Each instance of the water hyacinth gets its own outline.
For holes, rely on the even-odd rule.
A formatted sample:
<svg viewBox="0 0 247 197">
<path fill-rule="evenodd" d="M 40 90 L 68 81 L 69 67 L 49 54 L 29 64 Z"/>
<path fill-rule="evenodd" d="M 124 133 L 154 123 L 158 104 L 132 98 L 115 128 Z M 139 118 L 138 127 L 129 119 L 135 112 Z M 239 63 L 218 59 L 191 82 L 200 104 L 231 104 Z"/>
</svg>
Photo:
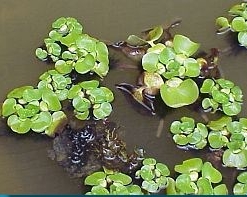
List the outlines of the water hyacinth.
<svg viewBox="0 0 247 197">
<path fill-rule="evenodd" d="M 52 29 L 49 33 L 49 38 L 44 39 L 45 47 L 36 49 L 36 55 L 39 59 L 44 60 L 50 58 L 55 64 L 55 68 L 59 73 L 64 74 L 69 74 L 73 69 L 80 74 L 85 74 L 91 72 L 95 73 L 101 77 L 105 77 L 109 70 L 108 49 L 104 43 L 92 37 L 87 34 L 83 33 L 83 27 L 76 19 L 69 17 L 61 17 L 52 23 Z"/>
<path fill-rule="evenodd" d="M 242 91 L 239 86 L 236 86 L 232 81 L 220 78 L 216 80 L 212 79 L 205 79 L 200 90 L 201 93 L 210 95 L 208 97 L 203 99 L 202 104 L 203 109 L 208 110 L 214 113 L 218 110 L 222 110 L 225 114 L 229 116 L 233 116 L 239 114 L 241 110 L 241 106 L 243 101 L 243 96 Z"/>
<path fill-rule="evenodd" d="M 224 195 L 228 194 L 228 191 L 226 185 L 221 183 L 222 181 L 222 176 L 220 172 L 215 168 L 214 168 L 210 162 L 204 162 L 199 158 L 194 158 L 183 161 L 183 163 L 175 166 L 174 168 L 177 173 L 179 173 L 176 179 L 168 178 L 168 186 L 166 190 L 168 195 L 174 194 L 177 195 L 187 195 L 191 194 L 200 195 Z"/>
</svg>

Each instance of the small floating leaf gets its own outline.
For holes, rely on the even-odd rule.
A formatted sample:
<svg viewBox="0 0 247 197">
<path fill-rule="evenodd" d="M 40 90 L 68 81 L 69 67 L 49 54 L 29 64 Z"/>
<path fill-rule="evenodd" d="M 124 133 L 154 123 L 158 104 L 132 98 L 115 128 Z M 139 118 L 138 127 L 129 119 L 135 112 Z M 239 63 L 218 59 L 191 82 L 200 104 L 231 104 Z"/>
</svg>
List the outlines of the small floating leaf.
<svg viewBox="0 0 247 197">
<path fill-rule="evenodd" d="M 200 172 L 202 168 L 203 164 L 202 160 L 199 158 L 194 158 L 186 160 L 180 165 L 176 165 L 174 169 L 177 172 L 181 173 L 185 173 L 187 174 L 191 172 L 192 171 Z"/>
<path fill-rule="evenodd" d="M 220 172 L 212 166 L 212 164 L 208 162 L 205 162 L 202 167 L 202 176 L 203 178 L 207 178 L 210 182 L 214 183 L 218 183 L 222 180 L 222 176 Z"/>
<path fill-rule="evenodd" d="M 231 103 L 227 103 L 222 105 L 224 113 L 229 116 L 233 116 L 239 114 L 241 111 L 241 104 L 238 102 L 235 102 Z"/>
<path fill-rule="evenodd" d="M 173 40 L 174 50 L 177 52 L 175 53 L 180 53 L 184 54 L 188 57 L 189 57 L 195 53 L 198 49 L 200 45 L 197 43 L 193 42 L 188 38 L 182 35 L 175 35 Z"/>
<path fill-rule="evenodd" d="M 45 129 L 49 127 L 52 121 L 52 117 L 50 113 L 48 112 L 40 112 L 40 114 L 38 114 L 38 118 L 32 122 L 31 129 L 36 132 L 41 132 L 45 131 Z"/>
<path fill-rule="evenodd" d="M 28 132 L 29 130 L 30 132 L 31 124 L 31 120 L 27 118 L 28 119 L 22 120 L 20 120 L 17 115 L 13 115 L 9 116 L 9 117 L 7 121 L 7 124 L 10 126 L 13 131 L 19 134 L 24 134 Z"/>
<path fill-rule="evenodd" d="M 72 66 L 73 65 L 69 64 L 63 60 L 59 60 L 55 63 L 55 67 L 58 72 L 62 74 L 67 74 L 71 72 L 72 70 Z"/>
<path fill-rule="evenodd" d="M 108 178 L 112 181 L 123 184 L 123 185 L 127 185 L 131 183 L 132 182 L 132 178 L 129 176 L 125 174 L 118 172 L 119 173 L 112 174 L 107 176 L 107 178 Z"/>
<path fill-rule="evenodd" d="M 103 119 L 111 114 L 112 110 L 112 108 L 111 104 L 107 102 L 102 102 L 104 103 L 99 104 L 99 106 L 97 107 L 94 106 L 93 113 L 95 117 L 95 118 L 99 119 Z"/>
<path fill-rule="evenodd" d="M 247 167 L 247 150 L 242 150 L 242 151 L 238 153 L 234 153 L 230 150 L 228 149 L 224 151 L 223 156 L 223 163 L 228 167 L 244 168 Z"/>
<path fill-rule="evenodd" d="M 72 103 L 73 106 L 77 111 L 82 112 L 83 112 L 87 110 L 91 107 L 91 103 L 90 102 L 87 98 L 83 98 L 79 96 L 75 96 L 77 97 L 73 98 Z"/>
<path fill-rule="evenodd" d="M 93 186 L 96 185 L 100 185 L 105 181 L 106 175 L 104 172 L 94 172 L 94 173 L 86 177 L 85 182 L 84 180 L 85 185 L 89 185 Z"/>
<path fill-rule="evenodd" d="M 36 56 L 41 60 L 45 60 L 47 57 L 48 56 L 47 51 L 46 51 L 41 48 L 37 48 L 35 52 Z"/>
<path fill-rule="evenodd" d="M 3 104 L 2 107 L 2 116 L 6 117 L 11 115 L 12 114 L 16 112 L 16 107 L 15 109 L 16 104 L 17 104 L 15 99 L 13 98 L 8 98 L 10 99 L 6 99 Z"/>
<path fill-rule="evenodd" d="M 55 93 L 50 90 L 46 89 L 47 90 L 43 90 L 42 93 L 42 100 L 46 103 L 49 110 L 54 111 L 59 111 L 62 107 L 60 102 L 58 98 Z"/>
<path fill-rule="evenodd" d="M 7 98 L 22 98 L 23 94 L 23 92 L 27 89 L 33 89 L 33 87 L 31 86 L 24 86 L 17 88 L 13 89 L 9 94 L 8 92 Z"/>
<path fill-rule="evenodd" d="M 143 56 L 142 61 L 143 69 L 149 72 L 153 72 L 157 71 L 157 65 L 159 61 L 159 59 L 158 54 L 154 53 L 147 53 Z"/>
</svg>

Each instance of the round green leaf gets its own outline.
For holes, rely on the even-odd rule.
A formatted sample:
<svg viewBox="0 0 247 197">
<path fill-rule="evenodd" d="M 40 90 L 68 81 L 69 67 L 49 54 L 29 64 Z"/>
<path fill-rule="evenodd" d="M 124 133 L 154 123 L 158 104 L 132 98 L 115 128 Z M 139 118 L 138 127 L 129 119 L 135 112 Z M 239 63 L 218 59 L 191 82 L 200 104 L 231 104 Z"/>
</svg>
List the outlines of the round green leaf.
<svg viewBox="0 0 247 197">
<path fill-rule="evenodd" d="M 222 105 L 223 111 L 226 115 L 231 116 L 233 116 L 239 114 L 241 111 L 241 103 L 237 102 L 232 102 L 234 103 L 227 103 Z"/>
<path fill-rule="evenodd" d="M 170 171 L 166 165 L 161 163 L 157 163 L 156 165 L 156 169 L 159 170 L 162 176 L 169 176 L 170 175 Z"/>
<path fill-rule="evenodd" d="M 156 163 L 156 160 L 153 158 L 147 158 L 143 160 L 143 165 L 153 165 L 153 167 Z"/>
<path fill-rule="evenodd" d="M 13 115 L 9 116 L 9 117 L 7 121 L 8 127 L 9 125 L 12 130 L 13 131 L 19 134 L 24 134 L 28 132 L 30 130 L 31 126 L 31 120 L 29 118 L 22 120 L 19 119 L 17 115 Z"/>
<path fill-rule="evenodd" d="M 202 168 L 203 164 L 202 160 L 199 158 L 194 158 L 186 160 L 180 165 L 175 165 L 175 168 L 174 169 L 176 172 L 188 174 L 193 171 L 200 172 Z"/>
<path fill-rule="evenodd" d="M 31 86 L 24 86 L 17 88 L 13 89 L 9 94 L 8 92 L 7 98 L 22 98 L 23 94 L 23 92 L 27 89 L 33 89 L 33 87 Z"/>
<path fill-rule="evenodd" d="M 183 146 L 188 144 L 189 143 L 188 139 L 189 140 L 186 136 L 186 135 L 179 134 L 175 134 L 173 137 L 174 142 L 179 145 Z"/>
<path fill-rule="evenodd" d="M 167 105 L 170 107 L 176 108 L 180 107 L 194 103 L 197 99 L 199 95 L 199 91 L 196 83 L 191 79 L 187 79 L 181 82 L 180 84 L 176 85 L 177 83 L 177 78 L 174 78 L 169 80 L 164 84 L 162 85 L 160 90 L 162 99 L 165 103 Z"/>
<path fill-rule="evenodd" d="M 173 48 L 167 47 L 163 49 L 159 56 L 159 61 L 164 64 L 168 64 L 169 61 L 174 59 L 176 55 L 175 50 L 174 52 Z"/>
<path fill-rule="evenodd" d="M 247 45 L 247 32 L 245 31 L 243 32 L 239 32 L 238 35 L 238 40 L 241 45 L 246 47 Z"/>
<path fill-rule="evenodd" d="M 227 195 L 228 194 L 228 190 L 226 185 L 225 184 L 221 184 L 217 186 L 212 190 L 214 191 L 214 195 Z"/>
<path fill-rule="evenodd" d="M 237 180 L 242 183 L 246 184 L 247 182 L 247 172 L 242 172 L 242 173 L 238 175 Z"/>
<path fill-rule="evenodd" d="M 40 100 L 42 95 L 40 90 L 38 89 L 25 89 L 27 90 L 23 91 L 23 99 L 27 102 L 36 101 Z"/>
<path fill-rule="evenodd" d="M 46 89 L 47 90 L 42 90 L 42 100 L 46 103 L 49 110 L 54 111 L 59 111 L 62 107 L 60 102 L 56 94 L 50 90 Z"/>
<path fill-rule="evenodd" d="M 90 90 L 95 89 L 99 86 L 99 81 L 95 80 L 91 80 L 89 81 L 84 81 L 80 83 L 79 82 L 80 87 L 86 90 Z"/>
<path fill-rule="evenodd" d="M 179 54 L 180 53 L 181 53 L 187 56 L 188 57 L 189 57 L 195 53 L 198 49 L 200 45 L 199 44 L 192 41 L 188 38 L 182 35 L 175 35 L 173 40 L 173 44 L 175 52 Z"/>
<path fill-rule="evenodd" d="M 190 194 L 195 192 L 191 185 L 191 180 L 189 175 L 187 174 L 182 174 L 178 176 L 176 180 L 176 188 L 182 192 L 184 194 Z"/>
<path fill-rule="evenodd" d="M 2 116 L 6 117 L 12 115 L 10 114 L 14 114 L 16 111 L 16 107 L 15 109 L 16 104 L 17 104 L 15 99 L 13 98 L 9 98 L 5 100 L 2 106 Z"/>
<path fill-rule="evenodd" d="M 163 27 L 161 26 L 156 26 L 158 27 L 154 27 L 148 34 L 148 41 L 154 42 L 155 41 L 159 39 L 163 34 Z"/>
<path fill-rule="evenodd" d="M 213 90 L 212 92 L 212 96 L 215 101 L 222 104 L 225 104 L 229 102 L 229 98 L 227 94 L 218 90 Z"/>
<path fill-rule="evenodd" d="M 90 175 L 85 178 L 84 183 L 85 185 L 89 185 L 93 186 L 96 185 L 100 185 L 102 182 L 103 181 L 105 180 L 106 176 L 107 175 L 103 172 L 94 172 L 94 173 Z"/>
<path fill-rule="evenodd" d="M 55 56 L 59 56 L 61 52 L 61 48 L 60 45 L 59 45 L 56 43 L 49 43 L 51 44 L 47 44 L 47 49 L 48 53 L 54 55 Z"/>
<path fill-rule="evenodd" d="M 47 51 L 46 51 L 41 48 L 37 48 L 35 52 L 36 57 L 37 57 L 41 60 L 45 60 L 46 59 L 48 54 L 47 55 Z"/>
<path fill-rule="evenodd" d="M 120 172 L 113 174 L 107 176 L 107 179 L 108 177 L 111 181 L 123 184 L 123 185 L 127 185 L 131 183 L 132 182 L 132 178 L 129 176 Z"/>
<path fill-rule="evenodd" d="M 213 167 L 211 163 L 207 162 L 205 162 L 202 167 L 202 177 L 207 179 L 211 182 L 213 183 L 217 183 L 221 182 L 222 178 L 222 176 L 220 172 L 215 168 Z"/>
<path fill-rule="evenodd" d="M 157 71 L 157 65 L 159 61 L 159 57 L 158 54 L 154 53 L 147 53 L 143 56 L 142 61 L 142 63 L 143 69 L 149 72 L 153 72 Z"/>
<path fill-rule="evenodd" d="M 147 181 L 145 179 L 142 183 L 142 188 L 147 191 L 153 193 L 157 193 L 159 188 L 157 182 L 156 184 L 153 180 Z"/>
<path fill-rule="evenodd" d="M 38 114 L 38 118 L 32 122 L 31 127 L 32 130 L 36 132 L 41 132 L 45 131 L 45 129 L 49 127 L 52 121 L 52 117 L 50 113 L 48 112 L 40 112 L 40 114 Z"/>
<path fill-rule="evenodd" d="M 209 180 L 203 177 L 202 177 L 200 178 L 199 178 L 197 182 L 198 190 L 198 194 L 201 195 L 212 195 L 213 193 L 213 188 Z"/>
<path fill-rule="evenodd" d="M 80 120 L 87 120 L 89 115 L 89 110 L 85 110 L 87 111 L 81 112 L 76 111 L 75 113 L 75 117 Z"/>
<path fill-rule="evenodd" d="M 96 119 L 103 119 L 111 114 L 112 110 L 112 108 L 111 104 L 107 102 L 104 102 L 100 104 L 96 106 L 97 105 L 94 105 L 93 114 L 94 115 Z"/>
<path fill-rule="evenodd" d="M 203 82 L 201 89 L 200 87 L 200 92 L 203 93 L 210 93 L 212 89 L 212 88 L 214 85 L 215 84 L 213 80 L 211 79 L 205 79 Z"/>
<path fill-rule="evenodd" d="M 185 76 L 191 77 L 195 77 L 199 76 L 200 72 L 200 68 L 201 68 L 199 63 L 194 59 L 193 58 L 189 58 L 184 61 L 184 65 L 186 69 L 185 74 Z"/>
<path fill-rule="evenodd" d="M 246 31 L 247 29 L 247 24 L 244 18 L 242 17 L 236 17 L 232 20 L 231 24 L 231 28 L 235 31 L 240 32 Z"/>
<path fill-rule="evenodd" d="M 228 149 L 224 151 L 223 156 L 223 163 L 228 167 L 244 168 L 247 167 L 247 150 L 242 150 L 242 151 L 238 153 L 234 153 L 230 150 Z"/>
<path fill-rule="evenodd" d="M 228 19 L 224 17 L 218 17 L 216 20 L 216 25 L 218 25 L 220 27 L 225 27 L 223 28 L 228 27 L 230 26 Z"/>
<path fill-rule="evenodd" d="M 108 49 L 106 45 L 104 44 L 106 43 L 101 42 L 97 42 L 96 47 L 96 55 L 97 53 L 96 59 L 97 61 L 106 63 L 107 64 L 109 63 L 108 54 Z"/>
<path fill-rule="evenodd" d="M 72 65 L 68 63 L 63 60 L 59 60 L 55 63 L 55 67 L 58 72 L 62 74 L 67 74 L 71 72 L 72 70 Z"/>
<path fill-rule="evenodd" d="M 81 87 L 78 85 L 74 85 L 69 89 L 68 94 L 68 99 L 72 99 L 79 95 L 80 92 L 81 94 Z"/>
<path fill-rule="evenodd" d="M 93 186 L 91 190 L 91 194 L 94 195 L 109 195 L 110 194 L 108 190 L 104 187 L 103 187 L 100 185 L 95 185 L 97 186 Z"/>
<path fill-rule="evenodd" d="M 80 96 L 75 96 L 77 97 L 73 98 L 72 103 L 73 106 L 77 111 L 82 112 L 87 111 L 91 106 L 91 105 L 90 101 L 86 98 L 84 98 Z"/>
</svg>

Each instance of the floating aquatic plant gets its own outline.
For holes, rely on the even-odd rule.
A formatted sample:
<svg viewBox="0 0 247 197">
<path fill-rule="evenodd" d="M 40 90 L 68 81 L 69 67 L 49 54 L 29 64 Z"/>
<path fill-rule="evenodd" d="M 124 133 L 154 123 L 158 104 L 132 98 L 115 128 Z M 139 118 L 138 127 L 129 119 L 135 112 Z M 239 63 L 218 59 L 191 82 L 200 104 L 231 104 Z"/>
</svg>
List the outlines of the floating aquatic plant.
<svg viewBox="0 0 247 197">
<path fill-rule="evenodd" d="M 142 186 L 141 184 L 142 189 L 143 189 L 150 193 L 158 193 L 161 189 L 165 189 L 167 187 L 168 183 L 168 176 L 170 175 L 170 171 L 166 165 L 162 163 L 157 162 L 154 158 L 147 158 L 142 161 L 143 165 L 140 170 L 136 171 L 135 176 L 137 179 L 141 179 L 142 181 Z"/>
<path fill-rule="evenodd" d="M 237 180 L 238 182 L 234 185 L 233 189 L 233 193 L 236 195 L 246 195 L 247 191 L 247 172 L 243 172 L 241 173 L 237 176 Z"/>
<path fill-rule="evenodd" d="M 170 129 L 170 130 L 173 135 L 173 139 L 175 143 L 181 146 L 186 146 L 190 148 L 197 149 L 203 149 L 207 144 L 208 129 L 207 128 L 203 123 L 199 123 L 195 124 L 195 122 L 193 118 L 186 117 L 182 117 L 180 121 L 175 121 L 171 124 Z"/>
<path fill-rule="evenodd" d="M 213 113 L 218 110 L 222 110 L 225 114 L 229 116 L 233 116 L 239 114 L 241 110 L 241 106 L 243 101 L 243 96 L 242 91 L 239 86 L 236 86 L 232 81 L 220 78 L 216 80 L 212 79 L 205 79 L 200 90 L 201 93 L 210 95 L 209 96 L 209 97 L 203 99 L 202 104 L 203 109 L 212 111 Z"/>
<path fill-rule="evenodd" d="M 110 103 L 114 100 L 114 97 L 112 91 L 106 87 L 99 87 L 99 81 L 95 80 L 90 80 L 92 81 L 83 81 L 76 85 L 74 85 L 69 89 L 68 94 L 68 99 L 72 99 L 72 104 L 74 108 L 75 115 L 78 119 L 83 120 L 90 118 L 90 113 L 89 111 L 92 107 L 93 115 L 96 119 L 103 119 L 108 116 L 109 116 L 112 111 L 112 107 Z"/>
<path fill-rule="evenodd" d="M 83 32 L 83 27 L 76 19 L 69 17 L 61 17 L 52 23 L 52 29 L 49 33 L 49 38 L 44 39 L 45 47 L 36 49 L 36 55 L 39 59 L 44 60 L 50 58 L 55 64 L 55 68 L 59 73 L 63 74 L 67 74 L 74 70 L 80 74 L 85 74 L 91 72 L 95 73 L 101 77 L 105 77 L 109 70 L 108 49 L 104 43 L 84 33 Z"/>
<path fill-rule="evenodd" d="M 29 86 L 24 86 L 15 89 L 10 92 L 7 97 L 2 106 L 2 116 L 8 118 L 7 121 L 8 126 L 15 132 L 21 134 L 27 133 L 28 131 L 33 130 L 34 132 L 41 133 L 43 132 L 50 136 L 54 136 L 54 132 L 56 132 L 56 126 L 61 122 L 66 120 L 66 116 L 64 112 L 61 111 L 62 107 L 60 102 L 56 94 L 51 90 L 47 88 L 40 89 Z"/>
<path fill-rule="evenodd" d="M 168 194 L 174 194 L 178 195 L 185 194 L 208 195 L 213 194 L 217 195 L 224 194 L 228 194 L 227 188 L 225 184 L 221 184 L 222 176 L 220 172 L 215 168 L 214 168 L 210 162 L 204 162 L 199 158 L 194 158 L 183 161 L 183 163 L 179 165 L 175 165 L 174 170 L 179 173 L 175 180 L 171 178 L 168 179 L 168 186 L 166 190 Z"/>
<path fill-rule="evenodd" d="M 224 33 L 228 31 L 236 32 L 238 36 L 238 41 L 241 46 L 247 47 L 247 14 L 246 16 L 247 10 L 247 4 L 246 2 L 242 2 L 244 3 L 237 4 L 231 7 L 229 11 L 228 10 L 229 18 L 227 18 L 222 16 L 217 18 L 216 21 L 216 25 L 219 27 L 218 32 L 219 33 Z"/>
<path fill-rule="evenodd" d="M 246 118 L 241 118 L 238 120 L 232 121 L 232 119 L 233 118 L 224 116 L 219 119 L 214 121 L 210 121 L 208 125 L 209 129 L 211 129 L 208 136 L 209 145 L 213 148 L 216 149 L 223 148 L 224 150 L 223 157 L 222 155 L 222 160 L 225 166 L 230 167 L 235 167 L 240 169 L 243 168 L 247 167 L 247 148 L 246 144 L 247 120 Z"/>
<path fill-rule="evenodd" d="M 92 186 L 91 191 L 86 193 L 88 195 L 104 195 L 109 194 L 114 195 L 142 195 L 143 193 L 138 185 L 133 184 L 132 182 L 132 178 L 129 176 L 120 172 L 118 172 L 110 170 L 104 168 L 104 171 L 99 171 L 92 174 L 86 177 L 84 184 L 87 185 Z"/>
</svg>

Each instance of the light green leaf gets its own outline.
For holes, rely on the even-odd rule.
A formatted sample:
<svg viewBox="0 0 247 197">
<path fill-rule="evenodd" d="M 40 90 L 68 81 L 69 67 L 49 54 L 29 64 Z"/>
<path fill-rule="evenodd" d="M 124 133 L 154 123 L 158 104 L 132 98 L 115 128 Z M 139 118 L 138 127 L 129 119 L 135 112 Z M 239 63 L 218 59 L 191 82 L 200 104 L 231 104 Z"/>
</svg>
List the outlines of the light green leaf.
<svg viewBox="0 0 247 197">
<path fill-rule="evenodd" d="M 96 119 L 103 119 L 111 114 L 112 110 L 112 108 L 111 104 L 107 102 L 102 102 L 104 103 L 99 104 L 99 106 L 94 105 L 93 113 Z"/>
<path fill-rule="evenodd" d="M 143 56 L 142 61 L 142 63 L 143 69 L 149 72 L 153 72 L 157 71 L 157 65 L 159 61 L 159 57 L 158 54 L 154 53 L 147 53 Z"/>
<path fill-rule="evenodd" d="M 15 109 L 16 104 L 17 104 L 15 99 L 13 98 L 9 98 L 5 100 L 2 106 L 2 116 L 6 117 L 10 116 L 10 115 L 15 113 L 16 111 L 16 107 Z"/>
<path fill-rule="evenodd" d="M 49 127 L 52 122 L 52 117 L 50 113 L 48 112 L 40 112 L 40 114 L 38 114 L 37 119 L 33 121 L 32 120 L 31 129 L 34 131 L 40 133 L 38 132 L 42 132 Z"/>
</svg>

